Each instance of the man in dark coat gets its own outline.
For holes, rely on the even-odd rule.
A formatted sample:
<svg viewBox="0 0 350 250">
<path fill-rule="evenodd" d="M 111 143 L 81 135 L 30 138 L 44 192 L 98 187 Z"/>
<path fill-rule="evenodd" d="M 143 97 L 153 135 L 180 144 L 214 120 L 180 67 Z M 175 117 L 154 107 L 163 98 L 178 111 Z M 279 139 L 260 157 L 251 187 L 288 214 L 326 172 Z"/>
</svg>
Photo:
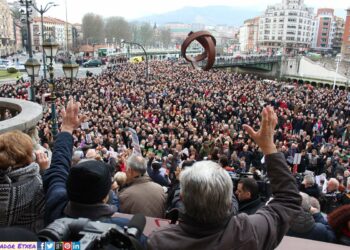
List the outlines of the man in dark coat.
<svg viewBox="0 0 350 250">
<path fill-rule="evenodd" d="M 249 178 L 242 178 L 238 183 L 236 193 L 239 203 L 239 213 L 245 213 L 249 215 L 254 214 L 255 214 L 257 210 L 263 206 L 264 204 L 261 200 L 259 194 L 259 189 L 258 184 L 255 179 Z"/>
<path fill-rule="evenodd" d="M 317 200 L 320 196 L 320 189 L 315 180 L 314 176 L 313 176 L 309 174 L 307 175 L 305 175 L 302 183 L 300 187 L 300 191 L 305 193 L 311 196 L 316 198 Z"/>
<path fill-rule="evenodd" d="M 148 249 L 224 249 L 262 249 L 267 250 L 276 248 L 289 228 L 289 221 L 299 213 L 301 200 L 294 177 L 291 174 L 285 160 L 284 156 L 278 152 L 273 140 L 274 132 L 278 118 L 271 107 L 265 107 L 262 113 L 262 126 L 256 133 L 249 125 L 244 125 L 245 129 L 263 151 L 267 167 L 267 172 L 269 177 L 274 198 L 268 205 L 263 207 L 255 214 L 249 216 L 243 213 L 236 216 L 232 215 L 232 201 L 233 185 L 230 176 L 221 166 L 211 161 L 202 161 L 196 163 L 191 167 L 180 174 L 181 195 L 185 209 L 185 213 L 180 215 L 179 224 L 171 225 L 154 232 L 148 238 Z"/>
</svg>

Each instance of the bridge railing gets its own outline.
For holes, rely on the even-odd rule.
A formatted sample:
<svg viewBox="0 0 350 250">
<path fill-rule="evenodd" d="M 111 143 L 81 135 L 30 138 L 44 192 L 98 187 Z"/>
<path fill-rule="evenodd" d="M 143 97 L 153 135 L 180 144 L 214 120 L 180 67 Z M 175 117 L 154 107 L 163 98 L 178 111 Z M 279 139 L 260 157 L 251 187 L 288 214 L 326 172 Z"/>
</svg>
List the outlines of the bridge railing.
<svg viewBox="0 0 350 250">
<path fill-rule="evenodd" d="M 282 58 L 278 56 L 275 57 L 261 57 L 243 58 L 238 58 L 240 59 L 233 58 L 227 59 L 217 58 L 215 62 L 215 65 L 223 65 L 221 64 L 230 65 L 239 65 L 250 64 L 265 63 L 269 63 L 278 62 Z"/>
<path fill-rule="evenodd" d="M 214 68 L 216 66 L 228 66 L 226 67 L 232 66 L 251 65 L 256 64 L 260 64 L 275 63 L 281 60 L 281 57 L 279 56 L 276 56 L 272 57 L 260 57 L 240 58 L 225 58 L 217 57 L 214 64 Z M 206 63 L 202 61 L 202 62 L 199 63 L 200 66 L 202 66 Z"/>
</svg>

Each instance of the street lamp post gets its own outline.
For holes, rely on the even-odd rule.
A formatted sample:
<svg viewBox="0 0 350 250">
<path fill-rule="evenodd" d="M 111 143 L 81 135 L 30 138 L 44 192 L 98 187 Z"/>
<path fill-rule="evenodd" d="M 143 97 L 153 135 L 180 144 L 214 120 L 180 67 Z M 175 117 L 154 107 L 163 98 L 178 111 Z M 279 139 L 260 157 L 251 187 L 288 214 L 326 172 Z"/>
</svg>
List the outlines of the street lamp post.
<svg viewBox="0 0 350 250">
<path fill-rule="evenodd" d="M 53 59 L 56 55 L 58 50 L 58 46 L 60 46 L 51 38 L 50 38 L 44 42 L 43 43 L 43 47 L 46 57 L 50 57 L 49 72 L 50 78 L 51 98 L 51 111 L 52 129 L 52 133 L 55 139 L 58 129 L 56 113 L 56 88 L 54 78 Z"/>
<path fill-rule="evenodd" d="M 70 90 L 72 89 L 73 81 L 74 77 L 75 79 L 79 70 L 79 65 L 75 63 L 71 60 L 70 60 L 62 66 L 65 76 L 65 77 L 70 79 Z"/>
<path fill-rule="evenodd" d="M 37 59 L 31 58 L 29 58 L 25 63 L 25 68 L 28 75 L 32 80 L 33 78 L 31 85 L 31 90 L 32 90 L 30 94 L 30 100 L 35 101 L 35 93 L 34 78 L 39 75 L 40 68 L 40 64 Z"/>
<path fill-rule="evenodd" d="M 125 43 L 123 44 L 135 45 L 140 46 L 143 51 L 145 55 L 146 65 L 145 74 L 147 82 L 149 79 L 149 72 L 148 57 L 147 53 L 143 46 L 141 44 L 134 42 L 128 42 L 123 40 L 122 39 L 121 44 Z"/>
<path fill-rule="evenodd" d="M 335 60 L 337 64 L 336 65 L 336 70 L 334 78 L 333 90 L 335 89 L 337 77 L 339 67 L 339 63 L 340 63 L 342 59 L 341 60 L 341 55 L 339 54 L 337 55 Z"/>
<path fill-rule="evenodd" d="M 26 18 L 27 32 L 27 41 L 28 47 L 29 57 L 26 63 L 28 63 L 28 68 L 33 59 L 32 45 L 31 36 L 30 19 L 30 15 L 32 11 L 30 7 L 32 5 L 32 1 L 30 0 L 19 0 L 20 4 L 25 7 Z M 30 101 L 35 101 L 34 82 L 34 74 L 33 74 L 29 77 L 31 78 L 30 95 Z"/>
<path fill-rule="evenodd" d="M 43 46 L 44 39 L 44 29 L 43 14 L 45 13 L 52 7 L 58 6 L 59 5 L 52 2 L 50 2 L 46 4 L 44 8 L 43 7 L 41 4 L 40 9 L 36 6 L 33 3 L 33 8 L 38 12 L 40 13 L 41 17 L 41 30 L 42 44 Z M 44 79 L 46 79 L 46 60 L 44 50 L 44 49 L 42 46 L 42 53 L 43 67 Z"/>
</svg>

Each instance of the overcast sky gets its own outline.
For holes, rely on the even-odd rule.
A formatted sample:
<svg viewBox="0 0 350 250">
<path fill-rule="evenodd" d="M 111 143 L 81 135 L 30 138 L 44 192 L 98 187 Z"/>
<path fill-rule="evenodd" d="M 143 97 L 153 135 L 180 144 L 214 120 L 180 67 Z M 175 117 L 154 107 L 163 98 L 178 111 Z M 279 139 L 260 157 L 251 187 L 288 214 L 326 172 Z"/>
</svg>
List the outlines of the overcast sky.
<svg viewBox="0 0 350 250">
<path fill-rule="evenodd" d="M 283 2 L 280 0 L 208 0 L 50 0 L 60 5 L 59 6 L 51 8 L 46 15 L 56 17 L 65 20 L 65 2 L 67 1 L 68 17 L 68 22 L 75 23 L 81 23 L 81 20 L 84 14 L 91 12 L 107 17 L 112 16 L 122 16 L 129 20 L 154 14 L 159 14 L 179 9 L 186 6 L 199 6 L 222 5 L 236 7 L 256 8 L 259 12 L 265 10 L 267 5 Z M 336 14 L 342 17 L 346 15 L 345 9 L 350 6 L 350 0 L 305 0 L 307 6 L 316 8 L 326 7 L 336 9 Z M 40 8 L 41 3 L 43 6 L 50 1 L 37 0 L 37 4 Z"/>
</svg>

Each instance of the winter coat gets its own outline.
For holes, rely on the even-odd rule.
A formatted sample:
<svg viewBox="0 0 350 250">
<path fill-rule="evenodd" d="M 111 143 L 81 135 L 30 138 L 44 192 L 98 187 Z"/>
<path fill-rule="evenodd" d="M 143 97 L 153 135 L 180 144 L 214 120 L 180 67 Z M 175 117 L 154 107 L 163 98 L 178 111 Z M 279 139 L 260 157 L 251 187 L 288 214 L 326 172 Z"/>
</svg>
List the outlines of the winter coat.
<svg viewBox="0 0 350 250">
<path fill-rule="evenodd" d="M 146 216 L 152 217 L 163 218 L 165 214 L 166 195 L 162 187 L 158 184 L 152 181 L 148 175 L 144 175 L 136 178 L 126 187 L 122 189 L 119 193 L 120 209 L 122 213 L 127 213 L 132 214 L 141 213 Z"/>
<path fill-rule="evenodd" d="M 310 212 L 302 211 L 291 221 L 291 227 L 287 234 L 289 236 L 296 237 L 313 240 L 327 242 L 331 242 L 329 243 L 335 242 L 336 237 L 333 231 L 330 226 L 317 222 L 315 222 L 314 218 Z"/>
<path fill-rule="evenodd" d="M 259 208 L 260 209 L 263 205 L 264 207 L 264 203 L 261 201 L 260 197 L 257 197 L 256 199 L 239 202 L 239 213 L 245 213 L 249 215 L 255 214 Z"/>
<path fill-rule="evenodd" d="M 315 197 L 317 200 L 320 196 L 320 190 L 317 184 L 315 183 L 313 186 L 305 188 L 306 187 L 302 184 L 300 188 L 300 191 L 305 193 L 309 195 L 310 196 Z"/>
<path fill-rule="evenodd" d="M 9 169 L 0 171 L 0 226 L 18 226 L 26 228 L 36 232 L 42 229 L 44 225 L 44 202 L 45 198 L 43 188 L 42 180 L 39 169 L 39 165 L 36 163 L 32 163 L 25 167 L 12 170 Z"/>
</svg>

